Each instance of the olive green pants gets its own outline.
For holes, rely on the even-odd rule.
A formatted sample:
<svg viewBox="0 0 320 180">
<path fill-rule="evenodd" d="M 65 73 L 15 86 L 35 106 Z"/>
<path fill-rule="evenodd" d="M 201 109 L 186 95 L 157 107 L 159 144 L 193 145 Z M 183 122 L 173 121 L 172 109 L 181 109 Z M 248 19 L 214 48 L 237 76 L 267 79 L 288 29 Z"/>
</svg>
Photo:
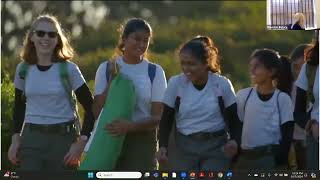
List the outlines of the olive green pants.
<svg viewBox="0 0 320 180">
<path fill-rule="evenodd" d="M 20 161 L 19 165 L 19 169 L 22 170 L 71 170 L 75 168 L 67 167 L 64 164 L 64 157 L 67 153 L 72 143 L 76 141 L 76 130 L 72 129 L 67 133 L 48 133 L 44 132 L 34 129 L 32 129 L 28 126 L 23 129 L 21 144 L 18 153 L 18 157 Z"/>
<path fill-rule="evenodd" d="M 221 170 L 226 170 L 230 168 L 230 158 L 226 157 L 225 153 L 223 152 L 222 148 L 227 141 L 226 135 L 219 136 L 206 139 L 196 139 L 189 137 L 177 132 L 176 135 L 175 142 L 177 146 L 176 151 L 176 161 L 173 166 L 175 170 L 193 170 L 197 171 L 202 170 L 212 170 L 216 171 Z"/>
<path fill-rule="evenodd" d="M 115 170 L 120 171 L 142 171 L 146 170 L 148 171 L 152 170 L 156 170 L 156 166 L 155 153 L 157 149 L 157 144 L 155 131 L 147 131 L 145 132 L 140 132 L 130 133 L 126 135 L 122 148 L 121 153 L 116 166 Z"/>
<path fill-rule="evenodd" d="M 313 137 L 314 136 L 308 135 L 307 138 L 307 169 L 310 170 L 319 170 L 319 142 L 316 141 Z"/>
</svg>

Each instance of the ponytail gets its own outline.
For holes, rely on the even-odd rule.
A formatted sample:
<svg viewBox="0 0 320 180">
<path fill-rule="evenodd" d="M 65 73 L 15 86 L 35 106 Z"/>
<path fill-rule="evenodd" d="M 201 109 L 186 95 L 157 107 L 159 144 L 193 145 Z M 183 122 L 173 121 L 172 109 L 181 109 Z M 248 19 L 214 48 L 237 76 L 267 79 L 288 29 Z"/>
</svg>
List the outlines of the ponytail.
<svg viewBox="0 0 320 180">
<path fill-rule="evenodd" d="M 277 73 L 277 88 L 282 91 L 286 93 L 290 96 L 291 94 L 292 87 L 294 79 L 292 75 L 292 71 L 290 61 L 289 63 L 289 58 L 284 56 L 281 56 L 279 59 L 279 67 Z"/>
<path fill-rule="evenodd" d="M 208 36 L 197 35 L 187 43 L 183 46 L 187 46 L 189 45 L 188 43 L 194 42 L 198 42 L 202 43 L 204 47 L 203 48 L 205 52 L 206 56 L 205 54 L 206 63 L 208 64 L 208 71 L 210 71 L 213 73 L 221 74 L 221 70 L 220 61 L 219 51 L 217 47 L 211 38 Z M 193 53 L 199 58 L 201 59 L 201 57 L 199 54 L 199 50 L 195 49 Z M 181 49 L 182 51 L 182 48 Z"/>
</svg>

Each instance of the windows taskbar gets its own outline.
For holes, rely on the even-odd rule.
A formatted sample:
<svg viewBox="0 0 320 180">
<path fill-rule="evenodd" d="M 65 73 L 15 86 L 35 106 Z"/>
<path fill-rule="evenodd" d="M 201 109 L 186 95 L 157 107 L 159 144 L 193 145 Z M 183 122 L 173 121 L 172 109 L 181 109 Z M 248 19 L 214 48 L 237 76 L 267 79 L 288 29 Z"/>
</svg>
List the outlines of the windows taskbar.
<svg viewBox="0 0 320 180">
<path fill-rule="evenodd" d="M 187 179 L 251 179 L 268 179 L 272 180 L 277 179 L 281 180 L 290 179 L 309 179 L 320 179 L 320 171 L 278 171 L 129 171 L 125 172 L 113 171 L 19 171 L 1 170 L 0 179 L 25 179 L 29 180 L 34 179 L 55 179 L 62 180 L 66 179 L 71 180 L 75 179 L 76 180 L 101 179 Z"/>
</svg>

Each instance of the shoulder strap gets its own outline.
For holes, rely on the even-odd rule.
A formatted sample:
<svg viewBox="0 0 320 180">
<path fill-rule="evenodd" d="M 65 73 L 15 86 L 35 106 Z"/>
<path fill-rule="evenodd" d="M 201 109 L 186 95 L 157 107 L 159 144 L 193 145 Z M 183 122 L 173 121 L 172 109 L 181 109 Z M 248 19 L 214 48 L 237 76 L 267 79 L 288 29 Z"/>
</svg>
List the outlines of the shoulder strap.
<svg viewBox="0 0 320 180">
<path fill-rule="evenodd" d="M 111 78 L 110 73 L 110 68 L 109 70 L 110 64 L 109 66 L 110 62 L 111 61 L 106 61 L 106 72 L 105 73 L 107 82 L 109 82 L 110 76 Z"/>
<path fill-rule="evenodd" d="M 72 88 L 70 82 L 69 83 L 68 71 L 68 67 L 66 62 L 61 62 L 59 65 L 59 70 L 60 78 L 62 82 L 64 88 L 69 95 L 72 91 Z"/>
<path fill-rule="evenodd" d="M 307 99 L 307 102 L 311 102 L 314 103 L 315 99 L 313 93 L 313 89 L 314 83 L 316 72 L 317 66 L 309 65 L 311 64 L 306 63 L 306 74 L 308 81 Z"/>
<path fill-rule="evenodd" d="M 66 61 L 59 63 L 59 73 L 62 84 L 66 92 L 67 93 L 70 100 L 71 106 L 74 112 L 76 117 L 76 121 L 75 122 L 78 130 L 77 133 L 79 136 L 81 127 L 80 124 L 80 115 L 79 117 L 77 106 L 75 94 L 73 93 L 71 84 L 69 80 L 68 67 L 68 65 Z"/>
<path fill-rule="evenodd" d="M 25 79 L 27 75 L 29 68 L 29 64 L 28 64 L 24 62 L 22 62 L 19 70 L 19 75 L 21 79 Z"/>
<path fill-rule="evenodd" d="M 247 96 L 244 104 L 243 111 L 245 114 L 246 105 L 249 98 L 254 88 L 251 88 L 248 94 L 248 96 Z"/>
<path fill-rule="evenodd" d="M 152 85 L 153 83 L 153 81 L 155 77 L 156 71 L 156 65 L 150 62 L 148 64 L 148 75 L 150 79 L 151 83 Z"/>
</svg>

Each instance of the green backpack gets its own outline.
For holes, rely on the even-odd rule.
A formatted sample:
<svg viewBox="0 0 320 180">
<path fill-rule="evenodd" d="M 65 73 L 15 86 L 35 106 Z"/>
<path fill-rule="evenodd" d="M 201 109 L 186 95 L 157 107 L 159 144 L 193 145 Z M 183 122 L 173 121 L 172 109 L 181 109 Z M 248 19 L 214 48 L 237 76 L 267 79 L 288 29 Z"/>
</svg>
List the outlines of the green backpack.
<svg viewBox="0 0 320 180">
<path fill-rule="evenodd" d="M 80 131 L 81 127 L 80 122 L 80 117 L 78 111 L 77 103 L 75 94 L 73 90 L 72 89 L 71 84 L 69 80 L 68 69 L 68 65 L 66 61 L 59 63 L 59 72 L 60 78 L 64 88 L 67 93 L 70 100 L 71 106 L 74 111 L 76 117 L 75 126 L 76 124 L 77 134 L 80 135 Z M 25 62 L 22 62 L 22 63 L 19 70 L 19 74 L 20 78 L 25 80 L 28 74 L 29 68 L 30 65 Z"/>
</svg>

